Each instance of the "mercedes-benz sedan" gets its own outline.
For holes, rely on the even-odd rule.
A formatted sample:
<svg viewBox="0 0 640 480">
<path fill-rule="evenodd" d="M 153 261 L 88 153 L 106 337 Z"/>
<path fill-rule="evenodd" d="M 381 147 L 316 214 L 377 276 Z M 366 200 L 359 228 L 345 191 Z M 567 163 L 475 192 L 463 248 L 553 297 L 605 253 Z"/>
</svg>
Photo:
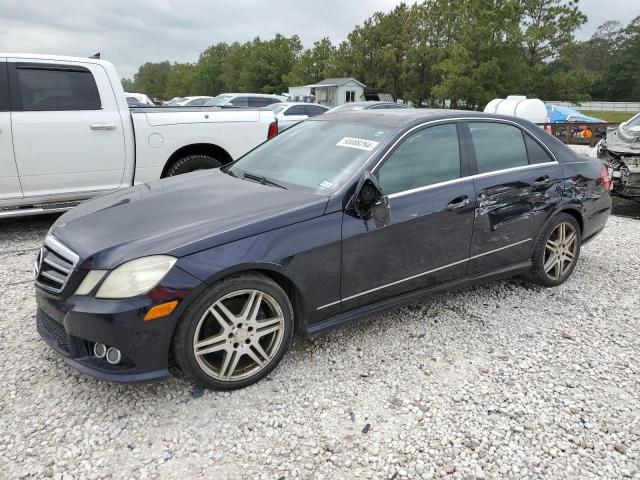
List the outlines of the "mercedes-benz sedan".
<svg viewBox="0 0 640 480">
<path fill-rule="evenodd" d="M 480 282 L 524 274 L 550 288 L 564 282 L 574 270 L 582 245 L 604 229 L 611 207 L 608 172 L 597 159 L 581 157 L 536 126 L 524 120 L 472 112 L 413 110 L 389 110 L 325 114 L 294 126 L 222 169 L 196 172 L 136 186 L 86 202 L 59 218 L 50 230 L 36 260 L 37 327 L 43 338 L 72 366 L 99 379 L 129 382 L 166 378 L 170 353 L 193 381 L 219 390 L 247 386 L 268 374 L 282 358 L 294 333 L 307 336 L 408 303 L 421 301 L 435 293 Z"/>
</svg>

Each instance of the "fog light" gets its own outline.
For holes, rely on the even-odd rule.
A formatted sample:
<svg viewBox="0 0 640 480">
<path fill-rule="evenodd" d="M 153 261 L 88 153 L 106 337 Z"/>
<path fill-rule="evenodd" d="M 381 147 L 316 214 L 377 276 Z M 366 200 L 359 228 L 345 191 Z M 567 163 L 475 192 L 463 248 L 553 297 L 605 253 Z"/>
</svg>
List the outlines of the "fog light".
<svg viewBox="0 0 640 480">
<path fill-rule="evenodd" d="M 113 347 L 109 347 L 106 352 L 106 359 L 108 363 L 114 365 L 119 364 L 122 358 L 122 354 L 121 353 L 117 348 Z"/>
<path fill-rule="evenodd" d="M 95 343 L 93 347 L 93 352 L 95 357 L 100 358 L 104 358 L 107 352 L 107 347 L 103 344 L 99 343 Z"/>
</svg>

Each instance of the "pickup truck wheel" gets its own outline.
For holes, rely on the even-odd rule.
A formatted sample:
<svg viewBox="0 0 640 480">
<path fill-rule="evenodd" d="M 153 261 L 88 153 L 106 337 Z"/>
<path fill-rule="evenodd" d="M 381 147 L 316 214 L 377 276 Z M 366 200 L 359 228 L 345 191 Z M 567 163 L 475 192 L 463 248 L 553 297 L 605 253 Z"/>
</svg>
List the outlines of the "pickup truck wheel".
<svg viewBox="0 0 640 480">
<path fill-rule="evenodd" d="M 168 177 L 205 169 L 217 168 L 223 166 L 222 163 L 213 157 L 206 155 L 197 154 L 183 157 L 172 164 L 166 172 L 165 176 Z"/>
<path fill-rule="evenodd" d="M 196 384 L 206 386 L 215 390 L 232 390 L 253 384 L 268 374 L 282 359 L 291 341 L 294 328 L 292 306 L 286 294 L 278 284 L 264 275 L 247 273 L 232 276 L 220 281 L 201 294 L 184 313 L 176 328 L 173 340 L 173 353 L 180 367 Z"/>
</svg>

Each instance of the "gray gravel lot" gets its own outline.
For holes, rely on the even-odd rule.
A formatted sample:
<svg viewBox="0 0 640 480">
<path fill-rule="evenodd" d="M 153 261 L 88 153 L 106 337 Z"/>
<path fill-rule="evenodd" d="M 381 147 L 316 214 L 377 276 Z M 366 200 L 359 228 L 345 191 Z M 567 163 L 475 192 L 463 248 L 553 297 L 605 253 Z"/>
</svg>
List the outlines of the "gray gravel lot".
<svg viewBox="0 0 640 480">
<path fill-rule="evenodd" d="M 71 370 L 39 338 L 35 329 L 31 262 L 52 217 L 1 222 L 0 227 L 0 380 L 0 478 L 154 478 L 183 479 L 326 478 L 640 478 L 640 276 L 640 220 L 612 217 L 604 233 L 586 247 L 573 277 L 559 288 L 546 290 L 517 279 L 452 293 L 308 340 L 296 340 L 279 368 L 256 386 L 230 393 L 196 391 L 179 372 L 162 384 L 123 386 L 93 381 Z"/>
</svg>

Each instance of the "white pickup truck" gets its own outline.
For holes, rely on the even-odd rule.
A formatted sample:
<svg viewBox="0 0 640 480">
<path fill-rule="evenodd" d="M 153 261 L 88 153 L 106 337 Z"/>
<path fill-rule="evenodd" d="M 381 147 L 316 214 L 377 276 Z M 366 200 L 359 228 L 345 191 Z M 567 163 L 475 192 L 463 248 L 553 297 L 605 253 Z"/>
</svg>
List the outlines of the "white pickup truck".
<svg viewBox="0 0 640 480">
<path fill-rule="evenodd" d="M 232 161 L 278 133 L 273 112 L 267 109 L 156 107 L 129 109 L 119 76 L 111 63 L 99 59 L 0 53 L 0 217 L 29 215 L 67 210 L 81 201 L 101 193 L 199 169 L 219 167 Z"/>
</svg>

